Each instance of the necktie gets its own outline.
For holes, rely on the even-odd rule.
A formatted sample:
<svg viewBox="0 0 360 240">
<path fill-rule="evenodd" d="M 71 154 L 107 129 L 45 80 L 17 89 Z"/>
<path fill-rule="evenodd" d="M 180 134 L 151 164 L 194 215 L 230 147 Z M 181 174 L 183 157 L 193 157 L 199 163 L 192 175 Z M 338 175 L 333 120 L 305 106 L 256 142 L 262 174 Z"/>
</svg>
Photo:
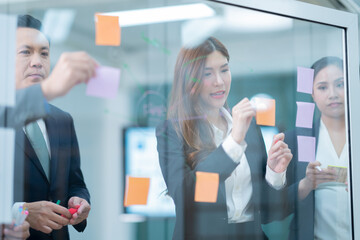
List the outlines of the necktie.
<svg viewBox="0 0 360 240">
<path fill-rule="evenodd" d="M 43 135 L 40 128 L 37 123 L 36 121 L 29 123 L 25 128 L 28 137 L 31 143 L 34 150 L 37 155 L 46 175 L 49 180 L 50 164 L 50 160 L 48 151 L 46 143 Z"/>
</svg>

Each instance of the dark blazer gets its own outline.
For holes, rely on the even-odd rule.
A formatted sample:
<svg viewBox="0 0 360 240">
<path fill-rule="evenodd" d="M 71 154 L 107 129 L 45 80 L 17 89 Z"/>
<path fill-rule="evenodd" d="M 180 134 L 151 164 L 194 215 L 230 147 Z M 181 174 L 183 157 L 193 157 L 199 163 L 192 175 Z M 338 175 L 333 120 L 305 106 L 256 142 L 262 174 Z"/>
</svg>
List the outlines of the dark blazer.
<svg viewBox="0 0 360 240">
<path fill-rule="evenodd" d="M 60 200 L 62 206 L 67 207 L 68 200 L 73 196 L 77 196 L 85 199 L 90 203 L 90 196 L 85 184 L 80 167 L 80 159 L 79 148 L 72 118 L 69 114 L 49 104 L 49 114 L 44 120 L 48 134 L 51 150 L 50 173 L 50 182 L 47 178 L 39 160 L 29 140 L 24 133 L 22 129 L 18 130 L 16 134 L 15 159 L 15 170 L 23 169 L 24 175 L 15 173 L 15 193 L 14 200 L 17 202 L 21 201 L 28 202 L 42 201 L 43 200 L 54 202 Z M 55 239 L 69 239 L 67 226 L 59 230 L 55 230 L 50 234 L 45 234 L 30 228 L 30 240 Z M 75 226 L 78 231 L 83 231 L 86 226 L 86 220 Z"/>
<path fill-rule="evenodd" d="M 157 147 L 161 170 L 168 189 L 168 194 L 173 198 L 176 208 L 176 221 L 173 239 L 185 240 L 193 239 L 267 239 L 263 233 L 261 227 L 261 223 L 269 222 L 272 219 L 276 218 L 276 209 L 284 207 L 277 205 L 282 197 L 282 192 L 272 189 L 267 183 L 265 179 L 266 163 L 267 157 L 263 140 L 259 129 L 253 121 L 246 136 L 247 148 L 245 153 L 251 170 L 251 175 L 253 188 L 252 201 L 254 208 L 254 221 L 240 224 L 228 224 L 227 207 L 226 203 L 225 182 L 238 165 L 225 153 L 222 144 L 211 153 L 193 169 L 185 162 L 185 153 L 190 150 L 189 146 L 185 143 L 183 138 L 178 136 L 174 129 L 173 122 L 169 121 L 165 121 L 162 125 L 158 126 L 156 131 L 157 139 Z M 195 183 L 195 171 L 213 172 L 219 174 L 219 186 L 218 195 L 216 203 L 202 203 L 194 201 Z"/>
<path fill-rule="evenodd" d="M 287 173 L 288 193 L 288 197 L 287 197 L 290 213 L 294 213 L 293 219 L 290 225 L 290 230 L 289 239 L 294 240 L 314 239 L 314 208 L 315 204 L 314 199 L 314 191 L 311 191 L 305 199 L 301 201 L 298 200 L 298 187 L 300 180 L 304 178 L 306 174 L 307 162 L 298 162 L 297 136 L 311 136 L 316 138 L 316 147 L 318 143 L 319 128 L 320 124 L 320 119 L 314 120 L 313 129 L 299 128 L 294 129 L 296 130 L 289 131 L 285 133 L 285 141 L 288 145 L 292 152 L 293 158 L 291 162 L 288 167 Z"/>
</svg>

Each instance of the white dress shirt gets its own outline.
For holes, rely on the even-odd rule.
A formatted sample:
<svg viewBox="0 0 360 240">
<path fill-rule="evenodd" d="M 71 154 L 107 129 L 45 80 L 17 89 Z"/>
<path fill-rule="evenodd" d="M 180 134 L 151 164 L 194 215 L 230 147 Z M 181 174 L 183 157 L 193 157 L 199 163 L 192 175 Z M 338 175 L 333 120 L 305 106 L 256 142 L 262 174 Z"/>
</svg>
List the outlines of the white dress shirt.
<svg viewBox="0 0 360 240">
<path fill-rule="evenodd" d="M 215 143 L 218 147 L 221 143 L 224 150 L 233 161 L 239 164 L 230 176 L 225 180 L 226 198 L 228 217 L 228 223 L 237 223 L 246 222 L 254 220 L 254 211 L 253 206 L 250 201 L 253 192 L 250 169 L 245 153 L 247 145 L 244 140 L 240 145 L 231 137 L 232 123 L 232 118 L 229 112 L 223 107 L 221 111 L 226 120 L 228 125 L 225 140 L 223 131 L 212 125 L 214 131 Z M 282 173 L 276 173 L 267 166 L 266 171 L 266 180 L 273 188 L 278 189 L 282 188 L 285 184 L 286 176 L 286 170 Z"/>
<path fill-rule="evenodd" d="M 350 228 L 350 224 L 349 193 L 345 190 L 347 186 L 343 183 L 335 182 L 321 183 L 315 191 L 315 214 L 314 233 L 315 239 L 330 240 L 338 240 L 342 239 L 346 240 L 351 239 Z M 348 144 L 346 143 L 339 158 L 333 145 L 327 129 L 322 120 L 320 123 L 319 136 L 316 156 L 316 160 L 321 163 L 321 168 L 325 168 L 329 165 L 348 167 L 349 158 L 348 153 Z M 348 176 L 348 183 L 349 181 L 349 173 Z"/>
</svg>

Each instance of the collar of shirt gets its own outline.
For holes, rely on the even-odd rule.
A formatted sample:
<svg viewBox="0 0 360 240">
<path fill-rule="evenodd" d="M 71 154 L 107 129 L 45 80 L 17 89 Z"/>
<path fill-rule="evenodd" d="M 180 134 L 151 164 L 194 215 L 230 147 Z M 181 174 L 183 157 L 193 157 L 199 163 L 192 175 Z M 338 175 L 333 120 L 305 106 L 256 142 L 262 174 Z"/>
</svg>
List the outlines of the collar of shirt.
<svg viewBox="0 0 360 240">
<path fill-rule="evenodd" d="M 230 133 L 232 129 L 232 118 L 229 112 L 223 107 L 220 110 L 220 114 L 224 117 L 227 123 L 227 132 L 225 136 L 228 136 Z M 211 124 L 212 127 L 214 132 L 215 142 L 216 146 L 218 146 L 222 143 L 224 139 L 224 135 L 223 131 L 216 127 L 215 125 Z"/>
</svg>

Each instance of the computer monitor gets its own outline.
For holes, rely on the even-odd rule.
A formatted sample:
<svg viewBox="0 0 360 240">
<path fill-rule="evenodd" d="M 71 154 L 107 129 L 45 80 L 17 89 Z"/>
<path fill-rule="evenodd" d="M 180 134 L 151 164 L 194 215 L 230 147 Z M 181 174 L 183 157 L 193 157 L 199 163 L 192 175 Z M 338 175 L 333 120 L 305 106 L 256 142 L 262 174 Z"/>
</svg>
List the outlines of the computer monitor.
<svg viewBox="0 0 360 240">
<path fill-rule="evenodd" d="M 161 171 L 159 163 L 158 153 L 156 149 L 157 143 L 154 127 L 128 127 L 123 130 L 124 156 L 124 189 L 125 191 L 126 176 L 139 177 L 146 177 L 150 178 L 150 185 L 147 203 L 146 205 L 134 205 L 123 208 L 125 213 L 141 215 L 147 217 L 175 217 L 175 206 L 171 197 L 167 195 L 167 189 Z"/>
</svg>

